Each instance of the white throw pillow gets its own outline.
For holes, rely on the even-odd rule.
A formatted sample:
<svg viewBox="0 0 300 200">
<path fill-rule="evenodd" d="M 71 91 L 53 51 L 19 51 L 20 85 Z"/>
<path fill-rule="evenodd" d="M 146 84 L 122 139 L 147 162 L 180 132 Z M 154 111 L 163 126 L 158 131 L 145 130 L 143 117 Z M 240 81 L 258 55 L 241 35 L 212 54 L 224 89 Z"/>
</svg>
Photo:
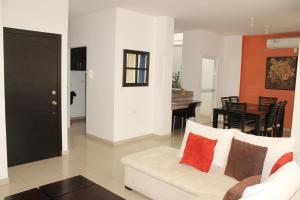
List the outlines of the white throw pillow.
<svg viewBox="0 0 300 200">
<path fill-rule="evenodd" d="M 296 192 L 300 187 L 300 169 L 296 162 L 292 161 L 283 166 L 277 171 L 264 181 L 262 183 L 252 186 L 248 187 L 244 192 L 241 200 L 289 200 Z"/>
<path fill-rule="evenodd" d="M 294 142 L 295 144 L 295 139 L 294 137 L 286 138 L 277 138 L 258 136 L 243 133 L 239 131 L 235 130 L 235 134 L 234 137 L 238 140 L 250 143 L 256 145 L 261 146 L 269 148 L 268 149 L 263 168 L 262 175 L 262 180 L 264 180 L 269 177 L 270 174 L 273 166 L 278 160 L 281 156 L 288 152 L 293 152 Z"/>
<path fill-rule="evenodd" d="M 182 142 L 180 150 L 178 156 L 182 158 L 184 151 L 189 134 L 191 132 L 194 134 L 202 136 L 210 139 L 217 140 L 218 140 L 216 146 L 214 150 L 214 157 L 212 163 L 212 165 L 222 167 L 220 168 L 225 168 L 227 164 L 228 157 L 231 145 L 231 143 L 234 133 L 232 130 L 226 129 L 218 129 L 207 126 L 188 120 L 186 126 L 185 134 Z"/>
</svg>

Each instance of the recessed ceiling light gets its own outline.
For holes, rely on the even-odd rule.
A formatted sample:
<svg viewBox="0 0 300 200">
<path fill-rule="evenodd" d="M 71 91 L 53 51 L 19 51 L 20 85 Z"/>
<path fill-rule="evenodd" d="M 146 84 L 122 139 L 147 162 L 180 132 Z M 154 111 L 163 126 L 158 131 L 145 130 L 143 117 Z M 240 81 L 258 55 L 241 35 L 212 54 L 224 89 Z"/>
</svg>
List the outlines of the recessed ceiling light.
<svg viewBox="0 0 300 200">
<path fill-rule="evenodd" d="M 253 28 L 254 26 L 254 17 L 251 17 L 250 20 L 250 27 Z"/>
<path fill-rule="evenodd" d="M 265 34 L 269 34 L 269 25 L 266 25 L 264 26 L 265 30 Z"/>
</svg>

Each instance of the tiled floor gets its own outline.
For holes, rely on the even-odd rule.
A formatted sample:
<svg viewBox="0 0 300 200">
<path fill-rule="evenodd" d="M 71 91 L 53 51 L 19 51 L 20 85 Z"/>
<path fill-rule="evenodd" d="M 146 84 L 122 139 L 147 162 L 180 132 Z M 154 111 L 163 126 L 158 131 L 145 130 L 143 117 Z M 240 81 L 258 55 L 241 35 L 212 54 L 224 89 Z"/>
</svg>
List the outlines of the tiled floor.
<svg viewBox="0 0 300 200">
<path fill-rule="evenodd" d="M 129 200 L 146 200 L 147 198 L 135 192 L 124 189 L 123 180 L 123 168 L 119 161 L 122 156 L 156 146 L 163 145 L 169 145 L 175 147 L 179 147 L 181 140 L 180 134 L 176 134 L 176 136 L 172 138 L 161 138 L 155 137 L 146 139 L 136 142 L 115 147 L 92 140 L 85 137 L 85 122 L 76 122 L 72 124 L 70 132 L 70 154 L 67 156 L 54 158 L 9 168 L 10 184 L 6 185 L 0 186 L 0 199 L 2 199 L 6 196 L 26 190 L 49 183 L 71 177 L 77 175 L 82 175 L 104 187 L 117 194 Z"/>
<path fill-rule="evenodd" d="M 181 135 L 179 130 L 173 138 L 164 138 L 154 137 L 131 143 L 113 147 L 85 137 L 85 123 L 81 121 L 78 122 L 74 122 L 70 130 L 70 152 L 68 156 L 54 158 L 9 168 L 10 184 L 6 185 L 0 186 L 0 199 L 2 199 L 6 196 L 40 186 L 49 183 L 78 175 L 82 175 L 115 193 L 129 200 L 147 200 L 147 198 L 135 192 L 124 189 L 123 180 L 123 168 L 119 161 L 121 157 L 129 154 L 147 149 L 156 146 L 167 145 L 179 148 L 181 141 Z M 288 131 L 285 135 L 289 135 Z"/>
<path fill-rule="evenodd" d="M 203 116 L 201 114 L 197 120 L 197 122 L 203 124 L 207 125 L 211 125 L 213 120 L 212 121 L 212 117 L 210 116 Z"/>
</svg>

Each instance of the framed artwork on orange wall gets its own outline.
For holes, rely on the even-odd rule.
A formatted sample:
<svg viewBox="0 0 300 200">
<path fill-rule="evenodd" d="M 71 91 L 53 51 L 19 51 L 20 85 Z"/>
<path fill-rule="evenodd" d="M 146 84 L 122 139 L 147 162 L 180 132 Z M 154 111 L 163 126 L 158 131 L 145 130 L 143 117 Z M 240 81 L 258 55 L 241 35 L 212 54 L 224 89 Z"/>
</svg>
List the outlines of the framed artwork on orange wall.
<svg viewBox="0 0 300 200">
<path fill-rule="evenodd" d="M 267 57 L 266 76 L 265 87 L 266 89 L 287 90 L 295 90 L 296 77 L 297 71 L 297 57 L 295 56 L 289 56 L 287 57 Z"/>
</svg>

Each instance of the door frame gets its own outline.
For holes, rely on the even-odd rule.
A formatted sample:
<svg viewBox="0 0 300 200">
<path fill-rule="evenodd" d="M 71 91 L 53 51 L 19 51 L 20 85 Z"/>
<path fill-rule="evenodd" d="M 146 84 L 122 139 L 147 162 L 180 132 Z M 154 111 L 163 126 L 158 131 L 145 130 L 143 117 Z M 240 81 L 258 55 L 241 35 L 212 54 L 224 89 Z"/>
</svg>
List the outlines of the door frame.
<svg viewBox="0 0 300 200">
<path fill-rule="evenodd" d="M 20 34 L 46 38 L 52 38 L 56 39 L 58 43 L 58 47 L 59 47 L 57 51 L 58 55 L 57 68 L 58 68 L 57 73 L 57 81 L 58 79 L 57 86 L 57 102 L 59 106 L 58 107 L 58 133 L 58 138 L 57 155 L 60 156 L 62 155 L 62 109 L 61 88 L 61 62 L 62 42 L 62 38 L 61 34 L 48 33 L 44 32 L 35 31 L 19 29 L 6 27 L 3 27 L 3 34 L 8 33 Z M 5 67 L 5 56 L 4 58 L 4 69 Z M 2 41 L 5 42 L 5 40 Z M 5 81 L 5 76 L 4 79 Z"/>
<path fill-rule="evenodd" d="M 68 68 L 70 75 L 72 71 L 75 71 L 71 69 L 71 65 L 72 55 L 71 50 L 77 48 L 86 48 L 86 70 L 84 71 L 85 73 L 85 91 L 84 95 L 85 103 L 84 108 L 85 106 L 85 115 L 83 119 L 86 121 L 87 117 L 87 90 L 88 72 L 88 46 L 86 45 L 78 45 L 80 46 L 69 47 L 68 52 L 69 52 L 68 56 L 69 62 Z M 68 122 L 69 128 L 70 128 L 72 124 L 71 110 L 71 106 L 70 104 L 69 111 L 69 117 Z M 71 75 L 68 77 L 70 77 L 68 85 L 68 95 L 70 95 L 71 89 Z M 73 120 L 75 119 L 76 121 L 76 118 L 73 118 Z M 81 120 L 80 116 L 79 119 Z M 70 97 L 71 99 L 71 96 Z"/>
</svg>

